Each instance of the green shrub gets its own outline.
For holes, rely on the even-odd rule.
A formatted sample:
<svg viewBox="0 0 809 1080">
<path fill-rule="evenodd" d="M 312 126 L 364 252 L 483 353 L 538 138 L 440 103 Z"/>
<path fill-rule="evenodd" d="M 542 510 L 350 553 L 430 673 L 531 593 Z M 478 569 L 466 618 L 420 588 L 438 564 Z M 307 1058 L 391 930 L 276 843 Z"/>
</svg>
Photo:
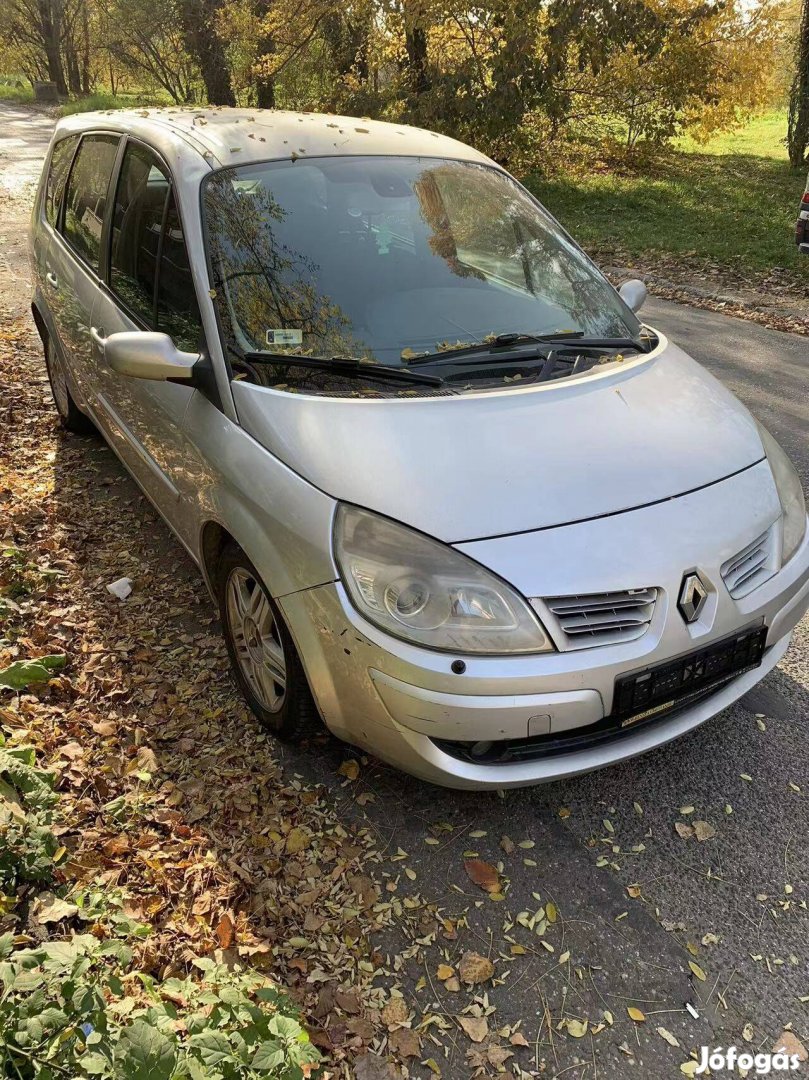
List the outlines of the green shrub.
<svg viewBox="0 0 809 1080">
<path fill-rule="evenodd" d="M 101 941 L 89 934 L 14 952 L 12 934 L 0 938 L 0 1062 L 4 1077 L 20 1080 L 86 1080 L 298 1080 L 312 1073 L 319 1058 L 288 999 L 271 987 L 261 975 L 200 959 L 195 962 L 204 979 L 170 979 L 161 984 L 130 970 L 132 954 L 125 942 L 115 939 Z"/>
<path fill-rule="evenodd" d="M 0 734 L 0 891 L 11 898 L 22 885 L 34 883 L 46 884 L 52 880 L 55 856 L 59 845 L 51 830 L 54 803 L 58 799 L 52 789 L 52 777 L 36 767 L 34 750 L 29 747 L 6 748 L 3 734 Z"/>
</svg>

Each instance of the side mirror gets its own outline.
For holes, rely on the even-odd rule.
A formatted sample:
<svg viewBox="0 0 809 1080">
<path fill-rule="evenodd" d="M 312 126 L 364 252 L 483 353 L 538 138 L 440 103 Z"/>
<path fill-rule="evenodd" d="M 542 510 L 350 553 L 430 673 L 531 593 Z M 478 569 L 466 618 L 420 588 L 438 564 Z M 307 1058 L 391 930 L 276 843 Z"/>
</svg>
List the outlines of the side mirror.
<svg viewBox="0 0 809 1080">
<path fill-rule="evenodd" d="M 133 331 L 114 333 L 103 339 L 103 349 L 104 357 L 110 368 L 119 374 L 134 378 L 162 381 L 171 380 L 192 380 L 194 366 L 199 358 L 197 354 L 183 352 L 178 350 L 169 335 L 158 332 Z"/>
<path fill-rule="evenodd" d="M 638 279 L 632 279 L 623 283 L 618 290 L 620 296 L 631 310 L 636 313 L 641 309 L 648 295 L 644 282 Z"/>
</svg>

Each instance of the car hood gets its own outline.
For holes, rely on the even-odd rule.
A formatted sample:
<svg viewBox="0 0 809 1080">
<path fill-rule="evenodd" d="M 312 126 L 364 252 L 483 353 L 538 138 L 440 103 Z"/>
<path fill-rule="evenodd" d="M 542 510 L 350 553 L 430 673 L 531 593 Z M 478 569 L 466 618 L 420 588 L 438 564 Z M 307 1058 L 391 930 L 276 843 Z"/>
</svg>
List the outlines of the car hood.
<svg viewBox="0 0 809 1080">
<path fill-rule="evenodd" d="M 382 513 L 450 543 L 534 530 L 620 512 L 694 491 L 748 467 L 765 456 L 754 420 L 731 393 L 685 353 L 661 336 L 654 353 L 558 383 L 445 397 L 378 399 L 344 399 L 292 394 L 237 381 L 232 388 L 240 422 L 255 439 L 306 480 L 333 497 Z"/>
</svg>

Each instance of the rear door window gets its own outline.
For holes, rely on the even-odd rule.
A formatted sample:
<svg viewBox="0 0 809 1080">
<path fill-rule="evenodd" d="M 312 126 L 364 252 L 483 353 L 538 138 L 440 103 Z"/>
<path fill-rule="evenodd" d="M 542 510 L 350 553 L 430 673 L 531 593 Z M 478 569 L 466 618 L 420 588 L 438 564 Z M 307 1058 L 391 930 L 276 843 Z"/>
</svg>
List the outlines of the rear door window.
<svg viewBox="0 0 809 1080">
<path fill-rule="evenodd" d="M 45 196 L 45 212 L 47 221 L 54 227 L 56 227 L 64 192 L 65 184 L 72 159 L 80 136 L 74 135 L 61 140 L 54 146 L 51 157 Z"/>
<path fill-rule="evenodd" d="M 110 180 L 117 152 L 120 136 L 100 134 L 83 136 L 68 178 L 65 199 L 65 212 L 62 230 L 66 239 L 79 256 L 97 273 L 99 268 L 103 224 Z"/>
<path fill-rule="evenodd" d="M 154 326 L 158 261 L 160 257 L 160 244 L 166 201 L 170 187 L 170 180 L 166 170 L 151 151 L 136 143 L 130 143 L 125 151 L 114 202 L 111 225 L 110 286 L 124 305 L 150 328 Z"/>
</svg>

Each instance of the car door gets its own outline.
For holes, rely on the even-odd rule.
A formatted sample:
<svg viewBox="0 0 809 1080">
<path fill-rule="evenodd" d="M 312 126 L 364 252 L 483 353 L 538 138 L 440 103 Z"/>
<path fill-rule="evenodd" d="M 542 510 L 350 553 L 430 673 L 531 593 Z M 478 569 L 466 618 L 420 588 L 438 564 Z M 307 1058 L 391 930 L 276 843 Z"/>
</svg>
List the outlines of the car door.
<svg viewBox="0 0 809 1080">
<path fill-rule="evenodd" d="M 114 371 L 104 359 L 104 339 L 120 331 L 161 331 L 170 335 L 178 349 L 198 354 L 202 343 L 201 321 L 170 170 L 156 152 L 138 140 L 128 139 L 121 158 L 109 219 L 108 256 L 105 277 L 107 286 L 100 294 L 93 312 L 94 365 L 98 399 L 107 435 L 148 496 L 187 544 L 194 545 L 195 519 L 187 514 L 189 478 L 197 451 L 183 432 L 183 418 L 195 391 L 193 386 L 127 377 Z"/>
<path fill-rule="evenodd" d="M 52 235 L 45 256 L 45 284 L 53 326 L 59 347 L 82 397 L 93 408 L 91 317 L 94 304 L 99 293 L 103 225 L 112 174 L 120 140 L 120 135 L 105 133 L 87 133 L 82 136 L 71 162 L 65 186 L 63 206 L 52 211 L 56 230 Z"/>
</svg>

